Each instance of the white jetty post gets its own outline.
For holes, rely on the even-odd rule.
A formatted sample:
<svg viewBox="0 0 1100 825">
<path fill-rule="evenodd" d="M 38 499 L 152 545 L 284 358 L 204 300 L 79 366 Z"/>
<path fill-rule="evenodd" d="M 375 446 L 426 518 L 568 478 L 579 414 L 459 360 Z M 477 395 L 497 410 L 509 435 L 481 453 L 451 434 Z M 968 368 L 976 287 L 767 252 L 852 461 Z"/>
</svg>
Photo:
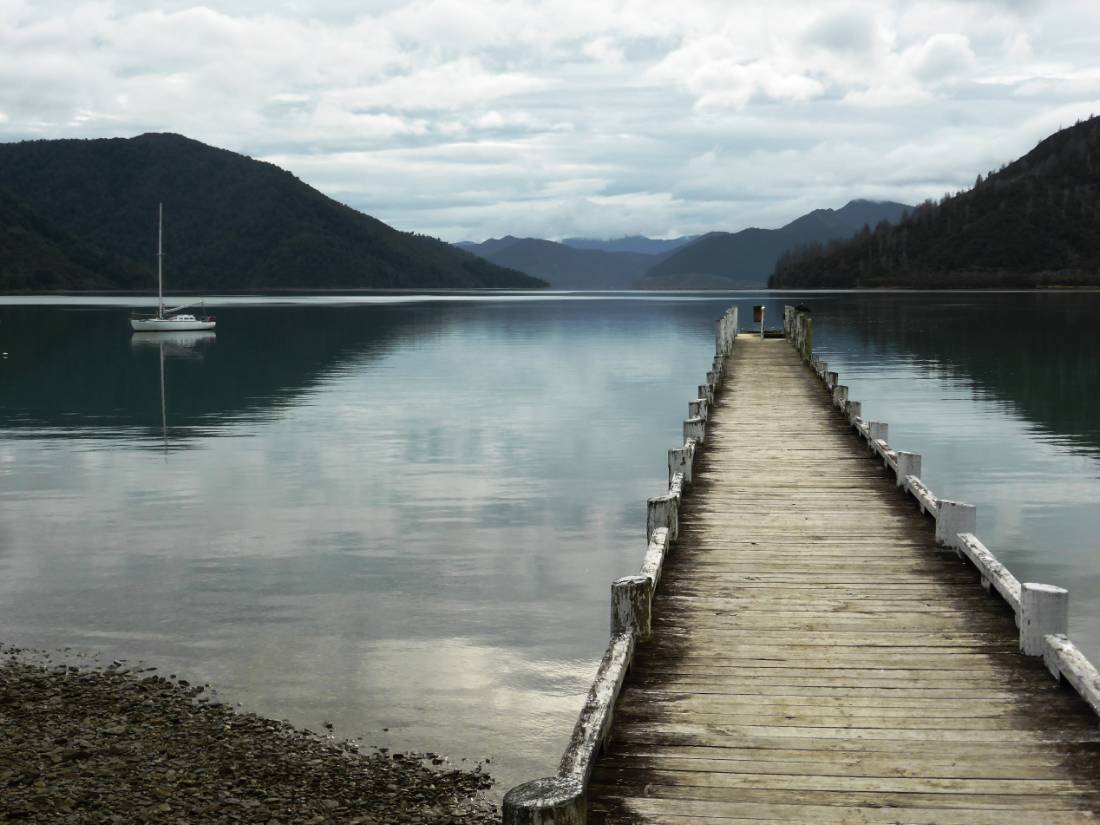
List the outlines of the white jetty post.
<svg viewBox="0 0 1100 825">
<path fill-rule="evenodd" d="M 692 467 L 695 449 L 695 442 L 685 442 L 684 447 L 668 449 L 668 466 L 670 483 L 677 472 L 683 473 L 685 483 L 690 484 L 692 480 Z"/>
<path fill-rule="evenodd" d="M 668 528 L 670 541 L 678 536 L 678 518 L 679 496 L 667 495 L 651 497 L 647 500 L 647 518 L 646 537 L 648 541 L 656 529 L 663 527 Z"/>
<path fill-rule="evenodd" d="M 651 633 L 651 614 L 652 580 L 643 574 L 619 578 L 611 586 L 611 633 L 612 637 L 632 629 L 636 631 L 639 641 L 649 640 Z"/>
<path fill-rule="evenodd" d="M 683 423 L 683 440 L 694 439 L 701 444 L 705 441 L 705 419 L 697 417 L 685 419 Z"/>
<path fill-rule="evenodd" d="M 938 502 L 938 510 L 936 514 L 936 527 L 935 536 L 938 543 L 942 546 L 955 548 L 958 553 L 959 542 L 958 533 L 976 533 L 976 506 L 971 504 L 942 499 Z"/>
<path fill-rule="evenodd" d="M 502 821 L 505 825 L 586 825 L 587 803 L 584 784 L 581 778 L 573 776 L 556 776 L 531 781 L 510 790 L 504 797 Z"/>
<path fill-rule="evenodd" d="M 705 398 L 698 398 L 688 402 L 688 414 L 690 419 L 699 418 L 705 420 L 708 416 L 708 406 Z"/>
<path fill-rule="evenodd" d="M 1020 649 L 1025 655 L 1038 656 L 1044 654 L 1044 636 L 1049 635 L 1066 635 L 1068 631 L 1068 591 L 1060 587 L 1036 583 L 1025 582 L 1021 584 L 1020 601 L 1020 618 L 1019 629 Z"/>
<path fill-rule="evenodd" d="M 861 402 L 848 400 L 845 408 L 847 412 L 849 423 L 854 426 L 857 419 L 862 416 L 862 406 Z"/>
<path fill-rule="evenodd" d="M 826 371 L 825 381 L 826 387 L 831 390 L 837 386 L 839 381 L 839 373 L 835 371 Z"/>
<path fill-rule="evenodd" d="M 906 487 L 906 477 L 910 475 L 920 478 L 922 466 L 922 459 L 920 454 L 910 452 L 898 451 L 896 454 L 897 467 L 896 472 L 896 483 L 898 487 Z"/>
<path fill-rule="evenodd" d="M 879 440 L 888 441 L 888 424 L 885 422 L 872 421 L 868 423 L 868 432 L 869 438 L 872 443 Z"/>
<path fill-rule="evenodd" d="M 840 409 L 843 410 L 847 401 L 849 389 L 847 385 L 838 385 L 833 388 L 833 404 Z"/>
</svg>

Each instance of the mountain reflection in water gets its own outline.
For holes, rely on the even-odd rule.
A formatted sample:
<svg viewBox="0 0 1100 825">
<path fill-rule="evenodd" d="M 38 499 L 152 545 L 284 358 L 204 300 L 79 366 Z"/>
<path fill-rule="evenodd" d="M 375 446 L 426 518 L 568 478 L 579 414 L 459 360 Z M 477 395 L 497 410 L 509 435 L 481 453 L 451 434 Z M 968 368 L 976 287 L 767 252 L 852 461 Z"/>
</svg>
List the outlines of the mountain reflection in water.
<svg viewBox="0 0 1100 825">
<path fill-rule="evenodd" d="M 442 751 L 471 762 L 489 755 L 502 786 L 552 772 L 607 639 L 609 582 L 637 570 L 644 550 L 645 499 L 666 485 L 666 450 L 681 441 L 681 423 L 713 353 L 713 320 L 734 300 L 745 320 L 762 299 L 773 324 L 787 302 L 812 306 L 816 346 L 871 417 L 889 422 L 891 444 L 924 454 L 924 475 L 938 494 L 979 504 L 979 535 L 1020 577 L 1070 586 L 1073 634 L 1094 659 L 1100 659 L 1100 564 L 1096 552 L 1100 471 L 1098 294 L 751 294 L 729 295 L 425 299 L 341 304 L 217 306 L 219 329 L 209 340 L 130 336 L 123 307 L 0 305 L 0 454 L 0 640 L 15 644 L 95 649 L 107 657 L 144 657 L 158 667 L 219 686 L 225 699 L 317 729 L 327 719 L 342 733 L 382 746 Z"/>
</svg>

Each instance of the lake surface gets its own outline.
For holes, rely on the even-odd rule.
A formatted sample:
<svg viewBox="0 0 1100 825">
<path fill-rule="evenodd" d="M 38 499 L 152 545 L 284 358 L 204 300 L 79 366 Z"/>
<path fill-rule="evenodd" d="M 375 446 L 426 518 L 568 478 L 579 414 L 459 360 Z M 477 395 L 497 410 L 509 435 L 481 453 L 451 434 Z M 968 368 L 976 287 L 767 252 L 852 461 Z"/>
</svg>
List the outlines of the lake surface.
<svg viewBox="0 0 1100 825">
<path fill-rule="evenodd" d="M 119 299 L 0 299 L 0 470 L 0 642 L 98 651 L 105 660 L 141 658 L 165 671 L 215 685 L 224 700 L 317 730 L 329 720 L 342 735 L 392 749 L 439 750 L 468 765 L 490 756 L 499 789 L 553 771 L 607 640 L 609 582 L 637 571 L 645 546 L 645 499 L 665 489 L 667 449 L 680 443 L 681 422 L 713 353 L 713 320 L 733 301 L 747 320 L 760 295 L 453 295 L 208 301 L 220 320 L 216 336 L 132 337 Z M 800 301 L 813 306 L 816 346 L 870 418 L 889 421 L 891 445 L 924 454 L 924 478 L 937 494 L 978 504 L 978 535 L 1020 578 L 1070 586 L 1072 634 L 1095 660 L 1100 659 L 1100 341 L 1100 294 L 794 293 L 767 297 L 769 322 L 779 324 L 782 304 Z"/>
</svg>

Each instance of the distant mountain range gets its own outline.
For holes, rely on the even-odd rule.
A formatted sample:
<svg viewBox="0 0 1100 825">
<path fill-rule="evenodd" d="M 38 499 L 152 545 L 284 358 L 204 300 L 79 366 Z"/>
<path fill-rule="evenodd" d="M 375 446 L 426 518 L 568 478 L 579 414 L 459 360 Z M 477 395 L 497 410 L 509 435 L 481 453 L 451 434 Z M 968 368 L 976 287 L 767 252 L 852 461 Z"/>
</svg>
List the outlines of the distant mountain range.
<svg viewBox="0 0 1100 825">
<path fill-rule="evenodd" d="M 638 235 L 633 235 L 615 239 L 605 240 L 586 238 L 565 238 L 560 242 L 577 249 L 597 250 L 607 252 L 630 252 L 651 255 L 662 255 L 670 252 L 695 240 L 698 236 L 684 236 L 668 239 L 656 239 Z"/>
<path fill-rule="evenodd" d="M 498 265 L 530 274 L 548 282 L 552 288 L 571 290 L 612 290 L 631 289 L 657 258 L 653 255 L 635 252 L 613 251 L 591 248 L 577 248 L 573 246 L 541 239 L 508 237 L 491 239 L 479 244 L 471 243 L 457 244 L 461 249 L 483 257 Z"/>
<path fill-rule="evenodd" d="M 699 237 L 686 237 L 664 240 L 636 236 L 606 241 L 572 238 L 559 243 L 540 239 L 508 236 L 479 243 L 462 243 L 457 245 L 500 265 L 521 271 L 547 281 L 554 289 L 727 289 L 764 287 L 780 255 L 791 248 L 814 242 L 850 237 L 865 226 L 898 221 L 911 207 L 899 203 L 854 200 L 838 210 L 818 209 L 776 230 L 750 228 L 735 233 L 715 232 Z"/>
<path fill-rule="evenodd" d="M 129 139 L 57 140 L 0 144 L 0 291 L 152 288 L 157 202 L 165 202 L 166 283 L 170 290 L 218 290 L 368 288 L 528 288 L 546 285 L 537 279 L 499 266 L 436 239 L 395 230 L 380 221 L 334 201 L 278 167 L 173 134 L 148 134 Z"/>
<path fill-rule="evenodd" d="M 713 232 L 676 251 L 649 269 L 640 283 L 641 288 L 760 288 L 765 286 L 780 255 L 791 248 L 811 243 L 850 237 L 867 225 L 874 226 L 883 221 L 896 222 L 912 208 L 901 203 L 854 200 L 839 209 L 817 209 L 777 229 L 748 228 L 735 233 Z"/>
<path fill-rule="evenodd" d="M 927 288 L 978 287 L 1100 286 L 1100 117 L 1094 117 L 1049 136 L 1021 158 L 984 178 L 979 174 L 973 188 L 937 202 L 925 202 L 895 226 L 862 231 L 847 243 L 815 244 L 786 254 L 778 264 L 770 285 L 777 287 L 904 287 Z"/>
</svg>

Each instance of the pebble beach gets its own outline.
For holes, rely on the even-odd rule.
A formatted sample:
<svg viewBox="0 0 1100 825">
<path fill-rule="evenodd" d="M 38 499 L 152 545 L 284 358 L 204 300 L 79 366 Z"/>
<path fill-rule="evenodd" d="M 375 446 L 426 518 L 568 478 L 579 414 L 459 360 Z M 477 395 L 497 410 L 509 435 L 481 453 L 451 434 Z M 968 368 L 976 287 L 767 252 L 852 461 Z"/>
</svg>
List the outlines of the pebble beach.
<svg viewBox="0 0 1100 825">
<path fill-rule="evenodd" d="M 331 823 L 435 825 L 482 825 L 499 821 L 498 808 L 483 795 L 493 782 L 480 765 L 471 770 L 446 769 L 444 759 L 433 753 L 389 753 L 245 712 L 210 698 L 208 688 L 117 661 L 103 668 L 51 663 L 35 652 L 0 647 L 0 823 L 270 823 Z"/>
</svg>

